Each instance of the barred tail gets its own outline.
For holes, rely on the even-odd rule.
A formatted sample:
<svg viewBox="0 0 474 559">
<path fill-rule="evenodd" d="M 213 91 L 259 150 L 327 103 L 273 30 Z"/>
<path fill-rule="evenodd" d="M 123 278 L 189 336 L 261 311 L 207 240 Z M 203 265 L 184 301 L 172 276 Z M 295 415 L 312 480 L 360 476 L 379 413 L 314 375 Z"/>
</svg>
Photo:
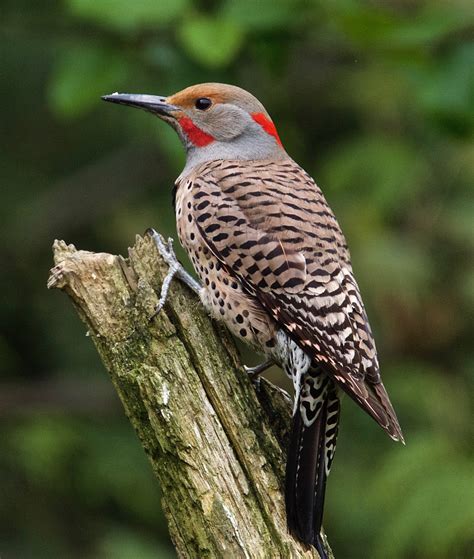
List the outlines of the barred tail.
<svg viewBox="0 0 474 559">
<path fill-rule="evenodd" d="M 309 545 L 314 545 L 322 559 L 327 559 L 327 554 L 323 546 L 320 534 L 322 523 L 326 483 L 335 450 L 339 421 L 340 403 L 334 385 L 329 381 L 320 395 L 321 406 L 314 406 L 318 412 L 310 421 L 303 405 L 303 390 L 300 405 L 293 418 L 292 430 L 287 461 L 285 495 L 288 529 L 296 538 Z"/>
</svg>

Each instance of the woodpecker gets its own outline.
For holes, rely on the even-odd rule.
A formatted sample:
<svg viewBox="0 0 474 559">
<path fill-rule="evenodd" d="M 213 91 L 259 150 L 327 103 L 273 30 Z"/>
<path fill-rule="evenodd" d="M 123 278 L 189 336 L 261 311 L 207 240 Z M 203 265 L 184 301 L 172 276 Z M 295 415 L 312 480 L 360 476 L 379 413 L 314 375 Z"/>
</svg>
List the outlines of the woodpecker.
<svg viewBox="0 0 474 559">
<path fill-rule="evenodd" d="M 341 394 L 345 392 L 384 429 L 393 440 L 403 442 L 402 431 L 381 379 L 375 344 L 358 287 L 352 270 L 349 251 L 342 231 L 322 192 L 310 175 L 291 159 L 285 150 L 272 120 L 262 104 L 250 93 L 236 86 L 213 83 L 206 83 L 189 87 L 171 96 L 114 93 L 103 100 L 146 110 L 173 126 L 186 150 L 186 164 L 175 184 L 174 201 L 179 239 L 190 258 L 201 283 L 190 277 L 176 260 L 170 242 L 166 245 L 158 234 L 154 235 L 158 248 L 170 266 L 170 273 L 164 282 L 158 309 L 163 306 L 171 277 L 176 274 L 197 291 L 204 306 L 236 335 L 266 357 L 265 363 L 251 372 L 258 375 L 270 362 L 279 365 L 293 382 L 295 393 L 292 427 L 286 467 L 285 497 L 288 529 L 296 538 L 317 549 L 323 559 L 327 556 L 320 536 L 326 483 L 334 455 L 339 422 Z"/>
</svg>

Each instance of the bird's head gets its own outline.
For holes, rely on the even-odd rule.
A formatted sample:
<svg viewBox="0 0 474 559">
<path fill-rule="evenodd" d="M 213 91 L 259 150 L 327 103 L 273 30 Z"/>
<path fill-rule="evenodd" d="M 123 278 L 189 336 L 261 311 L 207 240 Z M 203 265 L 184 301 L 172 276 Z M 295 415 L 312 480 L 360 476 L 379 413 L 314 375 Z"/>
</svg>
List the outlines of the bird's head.
<svg viewBox="0 0 474 559">
<path fill-rule="evenodd" d="M 273 122 L 262 104 L 251 94 L 236 86 L 214 83 L 207 83 L 189 87 L 168 97 L 138 94 L 124 94 L 116 93 L 102 97 L 106 101 L 144 109 L 170 124 L 177 132 L 187 150 L 188 166 L 214 159 L 245 159 L 249 160 L 273 158 L 280 159 L 287 157 Z"/>
</svg>

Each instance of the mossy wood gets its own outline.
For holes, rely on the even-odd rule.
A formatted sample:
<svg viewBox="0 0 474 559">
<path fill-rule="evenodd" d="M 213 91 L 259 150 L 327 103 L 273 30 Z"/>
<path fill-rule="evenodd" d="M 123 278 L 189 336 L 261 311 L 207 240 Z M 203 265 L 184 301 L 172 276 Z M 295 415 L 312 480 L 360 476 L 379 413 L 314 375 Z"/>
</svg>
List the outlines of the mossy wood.
<svg viewBox="0 0 474 559">
<path fill-rule="evenodd" d="M 288 397 L 280 390 L 264 381 L 258 394 L 242 369 L 233 341 L 226 331 L 207 316 L 195 295 L 177 281 L 173 281 L 167 303 L 161 313 L 150 322 L 166 267 L 149 237 L 137 237 L 135 246 L 129 250 L 128 259 L 110 254 L 79 251 L 62 241 L 54 241 L 54 264 L 47 286 L 61 289 L 67 293 L 84 322 L 124 406 L 125 411 L 138 435 L 162 488 L 164 511 L 178 556 L 185 558 L 318 558 L 317 552 L 303 547 L 287 533 L 283 492 L 285 453 L 291 407 Z"/>
</svg>

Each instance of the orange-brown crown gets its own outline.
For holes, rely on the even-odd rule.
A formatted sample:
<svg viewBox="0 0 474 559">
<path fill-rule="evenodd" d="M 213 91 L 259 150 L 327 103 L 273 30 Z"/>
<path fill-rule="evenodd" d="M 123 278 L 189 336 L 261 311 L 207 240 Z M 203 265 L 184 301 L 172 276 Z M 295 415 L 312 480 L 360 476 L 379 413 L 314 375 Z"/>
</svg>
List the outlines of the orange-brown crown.
<svg viewBox="0 0 474 559">
<path fill-rule="evenodd" d="M 196 100 L 200 98 L 209 98 L 214 103 L 232 103 L 251 112 L 262 112 L 267 114 L 265 109 L 261 103 L 250 93 L 239 87 L 231 85 L 216 83 L 205 83 L 188 87 L 183 90 L 172 95 L 167 98 L 167 102 L 173 105 L 186 109 L 194 107 Z"/>
</svg>

